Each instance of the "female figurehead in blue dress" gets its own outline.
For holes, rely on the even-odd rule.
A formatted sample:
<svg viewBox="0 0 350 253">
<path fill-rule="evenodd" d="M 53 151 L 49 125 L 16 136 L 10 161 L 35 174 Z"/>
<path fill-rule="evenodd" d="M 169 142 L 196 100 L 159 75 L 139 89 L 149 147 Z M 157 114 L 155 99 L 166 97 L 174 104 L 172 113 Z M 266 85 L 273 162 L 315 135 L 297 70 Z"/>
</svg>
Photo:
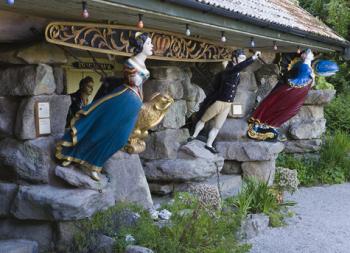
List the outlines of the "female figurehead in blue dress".
<svg viewBox="0 0 350 253">
<path fill-rule="evenodd" d="M 79 164 L 81 168 L 88 172 L 93 179 L 99 180 L 99 174 L 104 164 L 109 158 L 126 144 L 138 118 L 138 114 L 142 106 L 143 96 L 142 86 L 149 77 L 149 72 L 146 68 L 145 63 L 146 58 L 152 55 L 152 51 L 153 47 L 151 39 L 147 33 L 141 33 L 137 32 L 134 37 L 130 38 L 130 45 L 134 47 L 134 56 L 128 59 L 124 65 L 124 83 L 115 83 L 115 88 L 112 92 L 105 96 L 84 107 L 76 113 L 62 139 L 56 146 L 56 157 L 61 160 L 63 166 L 68 166 L 73 162 Z"/>
</svg>

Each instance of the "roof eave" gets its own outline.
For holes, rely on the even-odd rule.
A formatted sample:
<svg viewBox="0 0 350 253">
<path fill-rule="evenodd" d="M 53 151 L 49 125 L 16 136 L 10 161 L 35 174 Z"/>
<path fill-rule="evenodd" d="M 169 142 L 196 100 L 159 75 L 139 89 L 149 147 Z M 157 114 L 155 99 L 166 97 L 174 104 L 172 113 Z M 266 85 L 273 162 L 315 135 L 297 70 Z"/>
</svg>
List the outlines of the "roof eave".
<svg viewBox="0 0 350 253">
<path fill-rule="evenodd" d="M 202 11 L 207 12 L 214 14 L 231 18 L 235 20 L 246 22 L 257 26 L 267 28 L 278 31 L 288 33 L 306 38 L 320 42 L 341 47 L 345 50 L 346 48 L 350 47 L 350 41 L 342 41 L 323 36 L 308 32 L 302 30 L 297 28 L 288 27 L 274 23 L 259 19 L 239 13 L 227 10 L 222 8 L 216 7 L 203 3 L 193 0 L 166 0 L 170 2 L 192 8 Z"/>
</svg>

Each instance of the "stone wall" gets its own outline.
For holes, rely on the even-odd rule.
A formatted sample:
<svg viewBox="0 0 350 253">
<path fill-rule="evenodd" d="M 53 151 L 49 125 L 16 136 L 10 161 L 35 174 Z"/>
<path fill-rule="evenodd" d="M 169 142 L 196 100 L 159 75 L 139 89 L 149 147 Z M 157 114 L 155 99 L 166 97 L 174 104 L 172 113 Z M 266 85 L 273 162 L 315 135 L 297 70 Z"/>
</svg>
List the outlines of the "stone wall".
<svg viewBox="0 0 350 253">
<path fill-rule="evenodd" d="M 96 182 L 76 168 L 65 168 L 58 165 L 54 157 L 55 144 L 64 133 L 67 113 L 71 102 L 69 96 L 63 94 L 66 79 L 62 64 L 66 63 L 67 59 L 63 51 L 57 47 L 43 43 L 26 48 L 20 48 L 0 54 L 0 61 L 2 65 L 0 72 L 0 222 L 0 240 L 23 239 L 38 242 L 39 252 L 51 252 L 55 250 L 65 252 L 64 245 L 70 245 L 61 238 L 67 236 L 71 238 L 72 229 L 67 229 L 66 223 L 72 225 L 74 221 L 90 217 L 96 212 L 112 206 L 118 201 L 132 201 L 151 209 L 153 205 L 152 199 L 139 156 L 118 152 L 106 163 L 101 182 Z M 35 111 L 35 102 L 50 102 L 51 134 L 39 137 L 36 132 Z M 180 102 L 178 107 L 182 111 L 184 106 Z M 168 119 L 168 125 L 173 125 L 172 120 Z"/>
<path fill-rule="evenodd" d="M 186 64 L 158 62 L 154 61 L 148 63 L 151 77 L 144 86 L 144 97 L 147 102 L 155 92 L 169 93 L 175 101 L 161 123 L 150 131 L 145 152 L 138 155 L 131 155 L 119 151 L 106 163 L 101 181 L 97 183 L 78 169 L 71 167 L 67 168 L 57 165 L 54 156 L 55 143 L 61 138 L 64 131 L 66 116 L 70 103 L 70 97 L 63 94 L 65 83 L 65 73 L 62 66 L 67 60 L 64 52 L 52 45 L 40 44 L 27 48 L 23 48 L 0 54 L 0 62 L 5 65 L 0 72 L 0 239 L 25 239 L 38 242 L 40 252 L 54 250 L 65 252 L 64 245 L 68 245 L 72 237 L 74 221 L 89 217 L 98 211 L 113 205 L 118 201 L 132 201 L 151 209 L 153 205 L 151 193 L 163 196 L 179 191 L 185 191 L 206 185 L 226 196 L 236 194 L 242 183 L 242 176 L 255 176 L 262 180 L 272 183 L 274 175 L 276 157 L 286 146 L 285 151 L 295 153 L 312 152 L 318 150 L 321 144 L 321 136 L 325 129 L 323 107 L 335 94 L 329 91 L 311 91 L 299 114 L 282 127 L 290 139 L 285 143 L 256 142 L 246 138 L 247 119 L 256 105 L 271 89 L 277 81 L 276 66 L 270 64 L 274 55 L 264 54 L 266 65 L 256 62 L 241 73 L 241 80 L 234 103 L 242 105 L 243 114 L 236 116 L 231 112 L 219 134 L 215 144 L 220 153 L 215 155 L 206 150 L 202 141 L 196 140 L 188 143 L 189 130 L 183 127 L 188 117 L 199 108 L 200 103 L 211 88 L 210 81 L 216 73 L 222 69 L 221 64 Z M 38 137 L 36 132 L 34 106 L 36 102 L 50 102 L 51 135 Z"/>
</svg>

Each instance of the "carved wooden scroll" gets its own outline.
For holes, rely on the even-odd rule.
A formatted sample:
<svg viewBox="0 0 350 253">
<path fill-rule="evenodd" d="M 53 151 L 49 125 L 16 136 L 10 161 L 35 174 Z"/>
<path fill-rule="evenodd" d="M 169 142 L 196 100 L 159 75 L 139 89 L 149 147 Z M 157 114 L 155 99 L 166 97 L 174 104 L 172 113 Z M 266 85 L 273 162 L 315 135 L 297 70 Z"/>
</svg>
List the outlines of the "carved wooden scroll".
<svg viewBox="0 0 350 253">
<path fill-rule="evenodd" d="M 126 56 L 131 56 L 133 53 L 133 49 L 129 44 L 129 37 L 134 35 L 139 30 L 135 27 L 86 23 L 52 22 L 46 28 L 45 35 L 48 42 L 65 46 L 102 53 Z M 211 62 L 229 60 L 234 49 L 230 47 L 226 47 L 207 41 L 169 32 L 146 29 L 143 29 L 142 32 L 148 32 L 151 36 L 154 47 L 154 55 L 149 58 L 154 59 L 172 61 L 203 62 Z"/>
</svg>

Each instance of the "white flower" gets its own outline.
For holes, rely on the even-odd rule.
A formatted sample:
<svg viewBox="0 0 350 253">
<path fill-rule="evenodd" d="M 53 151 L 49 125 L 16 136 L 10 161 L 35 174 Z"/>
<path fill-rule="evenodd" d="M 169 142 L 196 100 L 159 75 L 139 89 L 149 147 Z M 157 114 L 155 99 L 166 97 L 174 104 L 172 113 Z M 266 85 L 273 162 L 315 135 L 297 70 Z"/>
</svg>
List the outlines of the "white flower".
<svg viewBox="0 0 350 253">
<path fill-rule="evenodd" d="M 159 217 L 163 220 L 169 220 L 172 214 L 171 212 L 165 209 L 161 210 L 159 213 Z"/>
<path fill-rule="evenodd" d="M 127 236 L 126 234 L 125 241 L 131 243 L 132 243 L 136 241 L 134 237 L 132 235 L 128 234 Z"/>
</svg>

